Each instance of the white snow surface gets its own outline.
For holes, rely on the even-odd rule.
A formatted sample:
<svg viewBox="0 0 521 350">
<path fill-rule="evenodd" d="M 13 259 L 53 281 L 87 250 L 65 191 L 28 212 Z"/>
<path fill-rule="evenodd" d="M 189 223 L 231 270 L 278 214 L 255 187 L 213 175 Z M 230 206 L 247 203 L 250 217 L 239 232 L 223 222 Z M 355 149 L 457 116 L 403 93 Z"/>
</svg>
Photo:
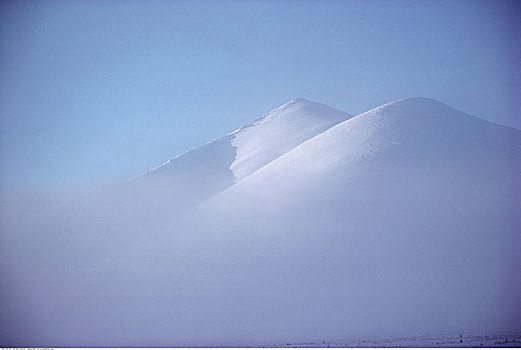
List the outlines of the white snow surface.
<svg viewBox="0 0 521 350">
<path fill-rule="evenodd" d="M 289 334 L 284 324 L 299 323 L 292 331 L 294 339 L 304 339 L 306 334 L 315 334 L 331 340 L 344 332 L 370 336 L 372 331 L 382 335 L 430 334 L 434 331 L 459 331 L 469 333 L 519 331 L 521 310 L 519 300 L 521 210 L 520 206 L 521 132 L 484 121 L 457 111 L 439 102 L 424 98 L 411 98 L 386 104 L 341 123 L 312 138 L 199 206 L 189 214 L 187 221 L 192 230 L 195 219 L 205 240 L 215 239 L 215 245 L 229 247 L 241 267 L 231 268 L 214 285 L 237 285 L 236 305 L 256 305 L 255 310 L 289 315 L 278 326 Z M 257 320 L 259 329 L 267 327 L 269 323 Z M 241 319 L 237 313 L 230 312 L 227 317 Z M 275 326 L 270 334 L 278 333 Z"/>
<path fill-rule="evenodd" d="M 251 123 L 225 136 L 181 154 L 159 166 L 134 179 L 128 184 L 118 189 L 111 195 L 114 199 L 114 207 L 119 207 L 124 197 L 128 210 L 135 212 L 137 217 L 153 215 L 158 220 L 162 217 L 175 216 L 196 205 L 227 188 L 242 178 L 249 175 L 308 139 L 351 117 L 351 115 L 318 103 L 299 98 L 292 100 Z M 106 199 L 108 194 L 104 190 L 100 195 Z M 150 201 L 156 204 L 150 207 Z"/>
<path fill-rule="evenodd" d="M 236 158 L 230 167 L 237 181 L 249 175 L 308 139 L 318 134 L 332 126 L 352 116 L 322 104 L 312 102 L 301 99 L 294 99 L 269 113 L 251 124 L 236 131 L 231 144 L 237 148 Z"/>
<path fill-rule="evenodd" d="M 332 170 L 341 167 L 346 168 L 345 174 L 355 173 L 354 167 L 361 163 L 370 164 L 383 157 L 392 157 L 392 167 L 396 169 L 405 164 L 418 167 L 429 161 L 452 166 L 473 165 L 482 167 L 481 172 L 486 173 L 505 170 L 502 166 L 512 169 L 517 163 L 512 163 L 512 157 L 518 158 L 520 131 L 500 126 L 462 113 L 434 100 L 426 98 L 410 98 L 392 102 L 376 108 L 341 123 L 301 144 L 292 151 L 267 165 L 245 181 L 229 189 L 230 192 L 240 189 L 255 192 L 255 188 L 261 181 L 265 181 L 267 186 L 275 186 L 280 183 L 285 188 L 301 187 L 301 182 L 309 182 L 312 178 L 324 176 Z M 269 185 L 264 178 L 273 176 Z M 459 158 L 463 158 L 464 164 L 459 163 Z"/>
<path fill-rule="evenodd" d="M 309 101 L 299 98 L 289 102 L 229 134 L 183 153 L 133 179 L 126 183 L 99 190 L 64 205 L 60 208 L 63 212 L 62 217 L 76 218 L 87 213 L 92 217 L 91 226 L 103 226 L 107 234 L 116 236 L 145 230 L 154 232 L 159 228 L 174 224 L 175 219 L 186 211 L 231 186 L 241 178 L 247 176 L 310 138 L 351 117 L 350 115 L 319 103 Z"/>
<path fill-rule="evenodd" d="M 521 333 L 521 202 L 521 131 L 480 120 L 431 99 L 415 98 L 392 102 L 352 118 L 319 104 L 295 100 L 231 134 L 186 153 L 116 191 L 108 191 L 28 224 L 19 218 L 3 229 L 1 251 L 1 336 L 4 346 L 268 346 L 272 345 L 367 346 L 458 346 L 459 337 L 432 337 L 436 334 L 464 334 L 466 346 L 518 344 L 518 338 L 498 336 Z"/>
<path fill-rule="evenodd" d="M 181 154 L 144 174 L 148 176 L 160 174 L 174 176 L 178 172 L 191 172 L 193 176 L 201 173 L 214 175 L 218 172 L 228 174 L 231 169 L 236 182 L 249 175 L 280 156 L 286 153 L 303 142 L 335 125 L 352 117 L 353 116 L 325 105 L 300 98 L 296 98 L 273 110 L 265 115 L 225 136 Z M 231 163 L 229 155 L 232 148 L 235 154 L 235 159 Z"/>
</svg>

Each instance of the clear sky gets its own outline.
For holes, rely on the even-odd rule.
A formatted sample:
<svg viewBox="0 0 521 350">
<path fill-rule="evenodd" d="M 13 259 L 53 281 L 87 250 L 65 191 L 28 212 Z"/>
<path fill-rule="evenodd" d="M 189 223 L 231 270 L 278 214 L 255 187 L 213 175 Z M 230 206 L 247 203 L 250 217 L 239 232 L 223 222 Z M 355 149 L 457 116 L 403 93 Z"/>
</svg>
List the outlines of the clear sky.
<svg viewBox="0 0 521 350">
<path fill-rule="evenodd" d="M 55 192 L 65 198 L 101 184 L 131 178 L 186 150 L 226 134 L 295 97 L 321 102 L 355 115 L 389 101 L 412 96 L 431 97 L 470 114 L 502 124 L 521 128 L 521 6 L 514 1 L 228 1 L 63 1 L 3 1 L 0 5 L 0 158 L 2 191 L 24 188 Z"/>
</svg>

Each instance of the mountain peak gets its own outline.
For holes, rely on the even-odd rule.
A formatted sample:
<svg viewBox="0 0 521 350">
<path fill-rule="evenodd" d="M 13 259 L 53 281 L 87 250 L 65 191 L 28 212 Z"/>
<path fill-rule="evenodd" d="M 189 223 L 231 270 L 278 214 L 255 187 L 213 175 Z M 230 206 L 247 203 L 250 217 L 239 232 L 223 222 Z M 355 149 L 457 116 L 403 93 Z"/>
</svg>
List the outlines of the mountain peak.
<svg viewBox="0 0 521 350">
<path fill-rule="evenodd" d="M 404 98 L 389 102 L 373 109 L 358 116 L 365 118 L 370 115 L 377 115 L 387 118 L 420 125 L 424 127 L 435 127 L 445 129 L 453 127 L 453 123 L 465 123 L 475 119 L 482 123 L 482 120 L 455 109 L 439 101 L 430 98 L 422 97 L 412 97 L 410 98 Z"/>
<path fill-rule="evenodd" d="M 438 113 L 441 111 L 456 111 L 453 108 L 437 100 L 425 97 L 412 97 L 408 98 L 404 98 L 389 102 L 378 107 L 375 109 L 384 110 L 393 110 L 397 109 L 403 112 L 422 112 L 429 111 L 432 113 Z"/>
<path fill-rule="evenodd" d="M 258 119 L 261 119 L 271 114 L 276 111 L 282 110 L 291 107 L 299 107 L 317 105 L 322 105 L 319 103 L 307 100 L 303 98 L 294 98 L 271 111 L 269 113 Z"/>
<path fill-rule="evenodd" d="M 212 178 L 224 179 L 221 186 L 216 186 L 217 192 L 230 185 L 229 181 L 237 181 L 247 176 L 307 140 L 317 135 L 331 127 L 352 117 L 351 115 L 328 106 L 300 98 L 295 98 L 246 125 L 225 136 L 193 149 L 180 155 L 148 172 L 174 178 L 179 178 L 183 174 L 195 168 L 199 169 L 200 174 L 220 174 Z M 209 180 L 205 179 L 207 185 Z"/>
<path fill-rule="evenodd" d="M 303 98 L 295 98 L 291 100 L 290 103 L 301 103 L 312 102 L 310 101 L 309 101 Z"/>
<path fill-rule="evenodd" d="M 258 169 L 292 149 L 308 139 L 315 136 L 333 126 L 353 116 L 323 104 L 309 101 L 302 98 L 297 98 L 273 110 L 249 124 L 233 132 L 234 138 L 231 143 L 237 150 L 236 158 L 230 167 L 237 181 L 249 175 Z"/>
<path fill-rule="evenodd" d="M 276 346 L 280 344 L 310 344 L 348 337 L 383 337 L 452 332 L 514 332 L 519 330 L 519 269 L 521 257 L 513 242 L 518 242 L 521 217 L 519 176 L 521 132 L 476 119 L 429 98 L 412 98 L 395 101 L 352 118 L 320 103 L 296 100 L 269 113 L 267 118 L 187 152 L 126 186 L 105 190 L 62 207 L 59 211 L 18 228 L 19 215 L 14 216 L 5 236 L 7 243 L 0 262 L 15 278 L 7 291 L 2 284 L 1 296 L 14 303 L 0 313 L 1 322 L 31 306 L 31 320 L 15 318 L 14 329 L 31 321 L 31 342 L 52 343 L 76 346 L 110 344 L 158 346 L 183 345 Z M 433 345 L 431 338 L 412 344 L 401 338 L 397 344 Z M 21 344 L 28 338 L 15 334 L 10 344 Z M 119 322 L 123 319 L 148 321 L 149 326 L 143 327 L 141 322 Z M 101 335 L 86 345 L 89 334 Z"/>
</svg>

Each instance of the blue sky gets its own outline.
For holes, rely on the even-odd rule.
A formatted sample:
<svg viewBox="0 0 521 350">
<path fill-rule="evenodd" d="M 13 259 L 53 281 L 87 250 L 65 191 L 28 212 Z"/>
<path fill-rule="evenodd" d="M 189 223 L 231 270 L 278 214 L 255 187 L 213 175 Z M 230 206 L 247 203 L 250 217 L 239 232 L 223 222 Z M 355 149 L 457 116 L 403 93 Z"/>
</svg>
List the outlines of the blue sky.
<svg viewBox="0 0 521 350">
<path fill-rule="evenodd" d="M 101 184 L 128 179 L 184 151 L 230 132 L 295 97 L 307 98 L 355 114 L 395 99 L 414 96 L 432 97 L 470 114 L 502 124 L 521 128 L 521 24 L 520 8 L 515 1 L 146 1 L 3 1 L 0 6 L 0 141 L 1 189 L 27 188 L 58 193 L 65 198 Z"/>
</svg>

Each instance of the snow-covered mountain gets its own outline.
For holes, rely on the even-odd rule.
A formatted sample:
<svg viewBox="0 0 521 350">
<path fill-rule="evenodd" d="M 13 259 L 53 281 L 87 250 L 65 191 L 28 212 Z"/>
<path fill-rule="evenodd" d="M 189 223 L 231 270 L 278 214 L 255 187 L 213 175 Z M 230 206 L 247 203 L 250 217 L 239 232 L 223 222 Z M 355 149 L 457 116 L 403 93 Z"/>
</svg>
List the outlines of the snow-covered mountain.
<svg viewBox="0 0 521 350">
<path fill-rule="evenodd" d="M 141 220 L 146 220 L 150 217 L 157 219 L 165 215 L 175 216 L 220 192 L 312 137 L 353 116 L 322 104 L 301 99 L 294 99 L 248 124 L 225 136 L 181 154 L 112 191 L 110 196 L 113 200 L 104 202 L 118 211 L 123 204 L 126 211 L 132 211 Z M 106 199 L 107 190 L 96 193 Z"/>
<path fill-rule="evenodd" d="M 257 345 L 338 342 L 352 339 L 463 333 L 480 335 L 521 331 L 521 273 L 521 184 L 521 131 L 477 119 L 428 98 L 413 98 L 392 102 L 352 118 L 327 106 L 296 99 L 235 132 L 179 156 L 106 196 L 92 196 L 63 220 L 55 216 L 18 235 L 19 241 L 7 241 L 10 255 L 1 259 L 8 288 L 2 288 L 2 300 L 8 300 L 2 313 L 2 337 L 6 345 L 32 344 L 42 346 L 108 346 Z"/>
<path fill-rule="evenodd" d="M 87 225 L 96 227 L 96 233 L 103 226 L 103 235 L 109 237 L 148 236 L 159 228 L 174 224 L 175 220 L 186 211 L 227 188 L 305 141 L 335 125 L 353 116 L 322 104 L 301 99 L 294 99 L 250 123 L 227 135 L 183 153 L 127 182 L 97 190 L 62 206 L 56 214 L 56 220 L 61 221 L 66 218 L 64 224 L 72 230 L 78 225 L 78 218 Z"/>
<path fill-rule="evenodd" d="M 265 193 L 266 186 L 272 187 L 274 193 L 301 191 L 313 181 L 321 182 L 320 186 L 324 186 L 323 179 L 328 178 L 330 184 L 332 175 L 341 172 L 341 177 L 357 175 L 359 166 L 366 168 L 376 162 L 380 166 L 387 166 L 387 170 L 413 170 L 416 178 L 423 176 L 440 178 L 447 175 L 455 176 L 457 171 L 468 173 L 466 178 L 456 179 L 461 181 L 487 175 L 497 185 L 513 186 L 518 182 L 510 176 L 519 168 L 520 134 L 519 130 L 498 125 L 464 114 L 436 101 L 425 98 L 410 98 L 389 103 L 345 121 L 307 141 L 254 173 L 248 178 L 227 190 L 221 197 L 234 192 Z M 363 172 L 364 176 L 373 174 Z M 380 170 L 373 173 L 381 174 Z"/>
<path fill-rule="evenodd" d="M 189 171 L 191 176 L 204 176 L 212 177 L 216 175 L 229 178 L 233 176 L 235 182 L 249 175 L 280 156 L 286 153 L 303 142 L 336 124 L 353 116 L 319 103 L 309 101 L 299 98 L 290 101 L 251 123 L 223 137 L 175 157 L 164 164 L 148 172 L 144 176 L 174 176 L 178 172 L 185 173 Z"/>
<path fill-rule="evenodd" d="M 225 258 L 233 254 L 236 265 L 226 268 L 226 273 L 213 280 L 214 290 L 226 290 L 225 286 L 234 285 L 234 295 L 222 295 L 221 303 L 234 305 L 234 311 L 221 310 L 223 317 L 237 321 L 228 331 L 248 329 L 238 310 L 262 310 L 264 317 L 249 319 L 249 328 L 269 329 L 268 334 L 295 339 L 332 339 L 348 334 L 352 336 L 423 334 L 444 331 L 474 333 L 520 331 L 521 211 L 520 199 L 521 149 L 521 132 L 472 117 L 430 99 L 414 98 L 389 103 L 341 123 L 307 141 L 201 205 L 191 213 L 188 226 L 193 229 L 196 219 L 201 226 L 194 231 L 206 233 L 201 240 L 226 249 Z M 222 269 L 229 263 L 221 258 Z"/>
</svg>

